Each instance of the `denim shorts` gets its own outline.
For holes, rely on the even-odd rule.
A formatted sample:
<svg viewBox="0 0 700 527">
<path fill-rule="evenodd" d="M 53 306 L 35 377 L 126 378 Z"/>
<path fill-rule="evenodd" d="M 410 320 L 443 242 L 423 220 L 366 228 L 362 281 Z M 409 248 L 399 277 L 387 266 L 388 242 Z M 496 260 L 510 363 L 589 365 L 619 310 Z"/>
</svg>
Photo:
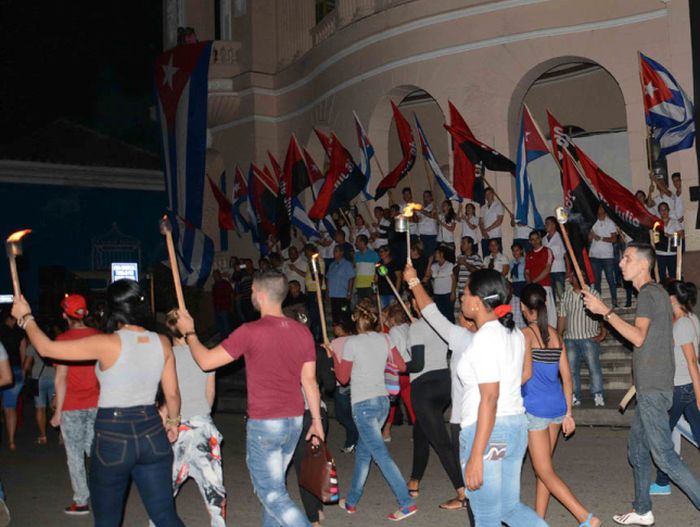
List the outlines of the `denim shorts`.
<svg viewBox="0 0 700 527">
<path fill-rule="evenodd" d="M 55 391 L 54 376 L 45 376 L 40 378 L 38 383 L 39 393 L 34 399 L 35 408 L 45 408 L 51 404 Z"/>
<path fill-rule="evenodd" d="M 535 416 L 531 414 L 526 412 L 527 422 L 528 420 L 528 431 L 537 431 L 547 429 L 550 424 L 562 424 L 565 417 L 565 415 L 560 416 L 553 418 L 546 418 Z"/>
<path fill-rule="evenodd" d="M 2 406 L 6 409 L 16 409 L 19 395 L 24 385 L 24 376 L 21 368 L 13 367 L 12 370 L 14 383 L 4 388 L 0 389 L 0 397 L 2 400 Z"/>
</svg>

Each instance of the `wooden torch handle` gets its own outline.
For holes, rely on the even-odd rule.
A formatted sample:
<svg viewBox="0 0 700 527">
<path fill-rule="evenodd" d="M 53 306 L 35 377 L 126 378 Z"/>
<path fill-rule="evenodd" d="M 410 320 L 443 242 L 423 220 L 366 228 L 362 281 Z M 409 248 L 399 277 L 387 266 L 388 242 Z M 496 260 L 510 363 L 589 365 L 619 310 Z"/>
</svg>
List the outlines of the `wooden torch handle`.
<svg viewBox="0 0 700 527">
<path fill-rule="evenodd" d="M 395 286 L 387 275 L 384 275 L 384 277 L 387 281 L 391 288 L 395 296 L 407 315 L 411 323 L 414 322 L 414 319 L 405 303 L 398 292 Z"/>
<path fill-rule="evenodd" d="M 587 290 L 588 288 L 586 281 L 585 281 L 577 259 L 572 247 L 568 233 L 565 224 L 560 224 L 560 230 L 568 252 L 578 280 L 581 288 Z"/>
<path fill-rule="evenodd" d="M 316 293 L 317 301 L 321 323 L 322 329 L 322 335 L 324 344 L 329 344 L 327 333 L 327 328 L 324 308 L 323 303 L 321 285 L 318 273 L 314 272 L 313 274 L 316 285 Z"/>
<path fill-rule="evenodd" d="M 21 295 L 21 291 L 15 256 L 9 256 L 9 262 L 11 278 L 12 281 L 14 298 L 19 299 Z"/>
<path fill-rule="evenodd" d="M 186 309 L 178 265 L 173 239 L 171 231 L 166 231 L 164 235 L 166 239 L 166 244 L 168 252 L 170 265 L 179 309 L 183 311 Z"/>
</svg>

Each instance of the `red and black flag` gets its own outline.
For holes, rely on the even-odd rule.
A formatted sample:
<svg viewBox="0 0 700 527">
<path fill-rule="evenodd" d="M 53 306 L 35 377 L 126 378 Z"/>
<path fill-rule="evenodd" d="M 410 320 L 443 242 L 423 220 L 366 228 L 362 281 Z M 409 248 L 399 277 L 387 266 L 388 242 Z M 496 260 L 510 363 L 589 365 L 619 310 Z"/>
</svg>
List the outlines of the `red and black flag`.
<svg viewBox="0 0 700 527">
<path fill-rule="evenodd" d="M 595 282 L 594 276 L 588 253 L 589 244 L 587 234 L 596 220 L 596 216 L 590 217 L 580 211 L 583 210 L 588 211 L 590 210 L 597 211 L 599 201 L 592 194 L 580 177 L 573 158 L 568 153 L 564 157 L 562 165 L 562 182 L 564 194 L 564 205 L 568 213 L 568 220 L 565 225 L 571 242 L 572 248 L 581 269 L 590 284 Z"/>
<path fill-rule="evenodd" d="M 515 173 L 515 163 L 491 147 L 481 142 L 472 135 L 466 134 L 451 126 L 445 126 L 457 144 L 464 152 L 471 162 L 475 165 L 479 164 L 490 170 Z"/>
<path fill-rule="evenodd" d="M 232 208 L 232 204 L 226 197 L 213 180 L 207 176 L 212 192 L 218 204 L 218 224 L 220 229 L 225 230 L 234 230 Z"/>
<path fill-rule="evenodd" d="M 327 157 L 330 159 L 332 155 L 332 139 L 327 135 L 323 132 L 316 128 L 313 129 L 316 134 L 318 139 L 322 146 Z"/>
<path fill-rule="evenodd" d="M 254 163 L 252 166 L 252 174 L 248 191 L 256 213 L 257 219 L 264 233 L 277 235 L 277 231 L 275 223 L 275 219 L 277 211 L 277 202 L 278 190 L 274 178 L 267 168 L 263 172 Z"/>
<path fill-rule="evenodd" d="M 314 200 L 316 199 L 324 180 L 324 176 L 313 158 L 307 150 L 303 148 L 303 153 L 307 168 L 311 185 L 312 193 Z"/>
<path fill-rule="evenodd" d="M 300 147 L 296 138 L 292 136 L 289 143 L 280 180 L 285 182 L 286 189 L 291 189 L 290 198 L 298 195 L 311 185 L 311 181 L 308 168 Z"/>
<path fill-rule="evenodd" d="M 361 192 L 365 184 L 364 176 L 348 151 L 340 142 L 336 136 L 331 134 L 331 150 L 330 165 L 324 182 L 313 205 L 308 214 L 311 219 L 320 220 L 342 207 L 348 206 L 351 200 Z"/>
<path fill-rule="evenodd" d="M 629 236 L 636 241 L 647 241 L 649 234 L 655 223 L 662 223 L 661 219 L 648 211 L 644 205 L 627 189 L 613 178 L 608 175 L 578 147 L 574 145 L 581 168 L 586 179 L 599 199 L 609 217 Z"/>
<path fill-rule="evenodd" d="M 417 149 L 410 124 L 401 113 L 395 104 L 391 102 L 392 109 L 403 156 L 401 160 L 394 169 L 381 180 L 377 186 L 375 200 L 379 199 L 390 189 L 395 188 L 402 179 L 406 176 L 413 166 L 415 162 Z"/>
<path fill-rule="evenodd" d="M 281 177 L 282 171 L 279 163 L 273 154 L 268 150 L 268 157 L 270 161 L 275 178 L 278 182 Z"/>
<path fill-rule="evenodd" d="M 459 143 L 455 138 L 455 134 L 450 133 L 452 140 L 453 162 L 453 185 L 457 193 L 463 198 L 474 201 L 482 205 L 485 201 L 485 187 L 483 177 L 477 177 L 475 165 L 469 158 L 463 149 L 459 147 Z M 445 127 L 448 131 L 453 130 L 459 138 L 463 136 L 474 138 L 474 136 L 468 125 L 452 102 L 448 101 L 450 120 L 450 125 Z"/>
</svg>

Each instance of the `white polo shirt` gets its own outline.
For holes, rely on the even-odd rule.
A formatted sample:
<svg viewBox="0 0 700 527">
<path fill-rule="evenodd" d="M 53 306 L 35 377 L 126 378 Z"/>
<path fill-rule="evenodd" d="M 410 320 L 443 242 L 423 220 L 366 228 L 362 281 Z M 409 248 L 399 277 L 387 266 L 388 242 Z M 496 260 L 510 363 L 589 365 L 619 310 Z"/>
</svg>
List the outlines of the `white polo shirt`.
<svg viewBox="0 0 700 527">
<path fill-rule="evenodd" d="M 554 273 L 561 272 L 561 273 L 566 272 L 566 265 L 565 258 L 566 250 L 561 236 L 559 232 L 555 232 L 551 239 L 546 234 L 542 240 L 544 246 L 549 248 L 553 252 L 554 260 L 550 272 Z"/>
<path fill-rule="evenodd" d="M 490 206 L 486 202 L 481 208 L 480 213 L 480 217 L 483 221 L 484 228 L 486 228 L 497 220 L 498 216 L 504 216 L 504 211 L 502 205 L 496 198 Z M 487 232 L 490 240 L 490 238 L 498 238 L 502 237 L 502 230 L 500 225 Z"/>
</svg>

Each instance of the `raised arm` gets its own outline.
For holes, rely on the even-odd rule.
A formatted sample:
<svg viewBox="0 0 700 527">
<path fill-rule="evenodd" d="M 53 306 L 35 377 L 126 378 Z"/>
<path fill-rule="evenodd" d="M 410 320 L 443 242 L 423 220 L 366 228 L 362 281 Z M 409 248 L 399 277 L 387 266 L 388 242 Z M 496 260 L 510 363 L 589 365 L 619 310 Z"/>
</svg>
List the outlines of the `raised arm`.
<svg viewBox="0 0 700 527">
<path fill-rule="evenodd" d="M 203 371 L 210 371 L 225 365 L 233 361 L 233 358 L 220 344 L 210 350 L 200 342 L 195 331 L 194 321 L 187 311 L 178 310 L 177 328 L 184 337 L 196 362 Z"/>
<path fill-rule="evenodd" d="M 613 328 L 619 332 L 621 336 L 627 340 L 636 347 L 640 347 L 645 341 L 651 321 L 648 317 L 636 317 L 633 324 L 628 323 L 605 304 L 601 299 L 584 289 L 582 291 L 586 308 L 594 314 L 604 315 L 608 314 L 608 322 Z"/>
</svg>

